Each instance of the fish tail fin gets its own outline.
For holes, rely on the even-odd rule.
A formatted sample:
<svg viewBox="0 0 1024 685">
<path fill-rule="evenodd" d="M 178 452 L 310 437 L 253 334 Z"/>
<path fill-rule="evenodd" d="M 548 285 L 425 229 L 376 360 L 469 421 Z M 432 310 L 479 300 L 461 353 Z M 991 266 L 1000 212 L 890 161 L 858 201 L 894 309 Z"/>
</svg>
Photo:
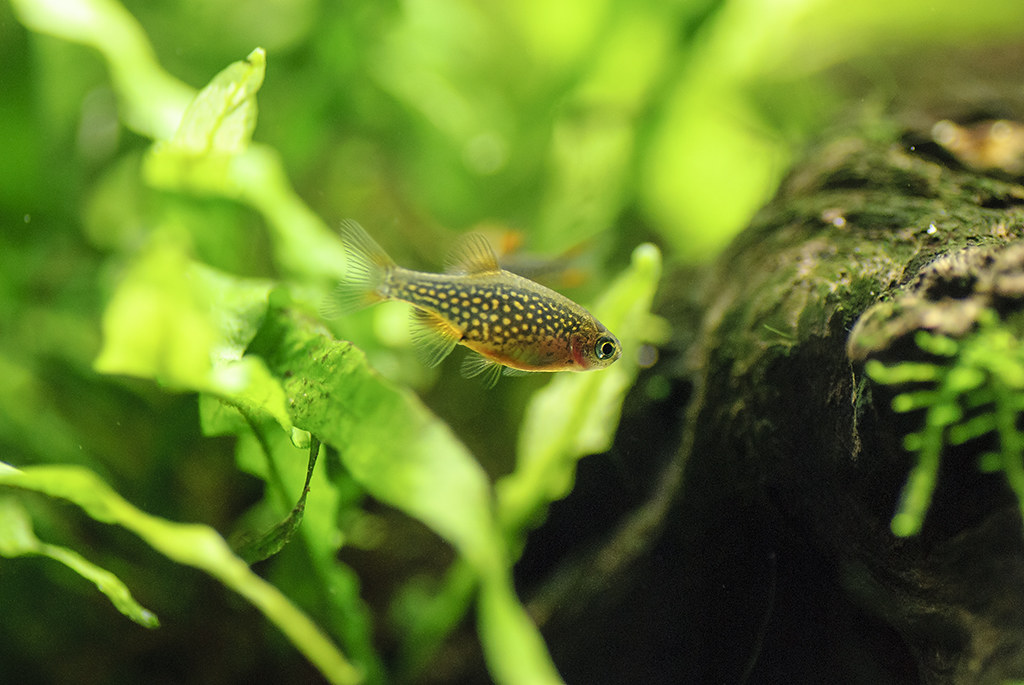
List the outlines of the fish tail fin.
<svg viewBox="0 0 1024 685">
<path fill-rule="evenodd" d="M 397 265 L 391 258 L 369 235 L 356 221 L 346 219 L 341 223 L 340 235 L 344 245 L 346 255 L 345 274 L 331 295 L 321 307 L 321 314 L 326 318 L 332 318 L 364 308 L 388 298 L 387 289 L 388 278 Z"/>
</svg>

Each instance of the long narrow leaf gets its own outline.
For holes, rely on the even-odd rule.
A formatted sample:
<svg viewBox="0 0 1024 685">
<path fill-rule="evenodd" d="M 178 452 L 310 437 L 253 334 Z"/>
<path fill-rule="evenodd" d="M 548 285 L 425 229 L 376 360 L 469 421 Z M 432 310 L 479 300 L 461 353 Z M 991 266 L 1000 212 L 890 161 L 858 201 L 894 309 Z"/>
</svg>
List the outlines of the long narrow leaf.
<svg viewBox="0 0 1024 685">
<path fill-rule="evenodd" d="M 159 627 L 159 621 L 155 614 L 142 606 L 135 600 L 127 586 L 114 574 L 85 559 L 82 555 L 67 547 L 42 542 L 35 536 L 29 515 L 23 506 L 13 497 L 0 497 L 0 556 L 11 558 L 30 555 L 35 555 L 47 557 L 64 565 L 95 585 L 98 590 L 108 597 L 117 610 L 140 625 L 149 628 Z"/>
<path fill-rule="evenodd" d="M 658 333 L 658 327 L 649 310 L 661 276 L 661 256 L 656 247 L 647 243 L 634 250 L 631 267 L 618 277 L 594 309 L 595 315 L 619 336 L 624 352 L 622 360 L 605 370 L 578 374 L 566 373 L 557 376 L 530 401 L 520 433 L 516 471 L 498 483 L 499 513 L 503 527 L 514 538 L 550 503 L 565 496 L 572 488 L 577 461 L 583 456 L 608 449 L 616 431 L 623 398 L 639 371 L 639 348 Z"/>
<path fill-rule="evenodd" d="M 345 684 L 361 682 L 361 675 L 345 658 L 319 628 L 278 589 L 258 576 L 239 558 L 233 554 L 224 539 L 213 529 L 203 525 L 175 523 L 142 512 L 121 497 L 94 473 L 84 468 L 64 466 L 41 466 L 20 470 L 0 470 L 0 484 L 38 492 L 70 501 L 81 507 L 92 518 L 101 522 L 120 526 L 133 532 L 156 550 L 173 561 L 202 570 L 237 592 L 255 606 L 288 637 L 291 642 L 333 683 Z"/>
</svg>

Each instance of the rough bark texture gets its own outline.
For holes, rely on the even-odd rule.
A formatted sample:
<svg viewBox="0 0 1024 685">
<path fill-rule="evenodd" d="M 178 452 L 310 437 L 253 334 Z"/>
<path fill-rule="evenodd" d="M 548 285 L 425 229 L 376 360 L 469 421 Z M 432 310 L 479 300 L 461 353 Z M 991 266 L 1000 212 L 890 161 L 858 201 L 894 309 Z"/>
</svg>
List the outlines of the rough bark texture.
<svg viewBox="0 0 1024 685">
<path fill-rule="evenodd" d="M 696 366 L 701 370 L 691 418 L 693 435 L 685 488 L 697 499 L 703 490 L 711 500 L 694 514 L 711 519 L 700 544 L 715 545 L 716 518 L 722 515 L 766 542 L 766 573 L 782 586 L 787 538 L 797 536 L 822 563 L 822 571 L 866 621 L 874 621 L 865 651 L 877 651 L 889 630 L 900 637 L 884 649 L 896 652 L 876 665 L 894 682 L 916 675 L 928 683 L 994 683 L 1024 675 L 1024 540 L 1017 503 L 1001 475 L 981 475 L 971 454 L 946 454 L 936 496 L 920 537 L 896 539 L 888 527 L 910 464 L 901 439 L 921 416 L 895 417 L 888 409 L 889 395 L 864 378 L 861 362 L 870 355 L 896 359 L 919 354 L 910 343 L 911 334 L 921 328 L 959 335 L 971 330 L 982 307 L 1019 308 L 1024 260 L 1017 240 L 1024 234 L 1024 188 L 960 168 L 947 156 L 926 157 L 908 145 L 850 138 L 830 143 L 795 175 L 720 263 L 705 317 Z M 835 675 L 869 683 L 872 673 L 859 673 L 857 663 L 837 664 Z M 771 655 L 763 651 L 758 660 L 768 669 Z M 832 646 L 837 657 L 854 644 Z M 769 611 L 787 611 L 776 599 Z M 828 630 L 832 617 L 827 611 L 822 628 Z"/>
<path fill-rule="evenodd" d="M 920 536 L 895 538 L 889 525 L 913 458 L 901 448 L 903 435 L 920 423 L 920 415 L 897 416 L 888 409 L 892 393 L 865 378 L 862 362 L 871 356 L 891 361 L 920 355 L 910 334 L 922 328 L 960 336 L 974 326 L 978 312 L 989 306 L 1007 315 L 1024 301 L 1024 189 L 1009 178 L 972 172 L 938 147 L 920 140 L 877 140 L 856 136 L 834 140 L 811 155 L 716 265 L 695 303 L 680 295 L 694 284 L 670 281 L 665 294 L 678 339 L 649 377 L 676 378 L 668 396 L 651 394 L 643 378 L 626 405 L 628 413 L 612 456 L 628 464 L 627 476 L 656 483 L 653 489 L 636 488 L 638 509 L 593 553 L 552 572 L 539 562 L 574 542 L 563 531 L 584 530 L 595 521 L 594 482 L 611 481 L 608 492 L 629 492 L 630 478 L 608 472 L 608 460 L 583 461 L 577 493 L 554 508 L 548 525 L 533 537 L 520 571 L 524 578 L 548 575 L 556 580 L 528 591 L 568 682 L 999 683 L 1024 676 L 1024 536 L 1017 503 L 1000 474 L 981 474 L 969 449 L 945 454 L 938 487 Z M 608 522 L 635 502 L 604 504 Z"/>
</svg>

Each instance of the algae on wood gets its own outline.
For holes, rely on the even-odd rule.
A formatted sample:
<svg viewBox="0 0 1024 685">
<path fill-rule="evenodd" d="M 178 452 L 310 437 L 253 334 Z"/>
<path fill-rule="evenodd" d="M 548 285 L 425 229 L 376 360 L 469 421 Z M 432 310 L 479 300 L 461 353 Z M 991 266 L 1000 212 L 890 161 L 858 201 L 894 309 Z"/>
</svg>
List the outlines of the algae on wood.
<svg viewBox="0 0 1024 685">
<path fill-rule="evenodd" d="M 747 594 L 752 610 L 748 627 L 749 662 L 736 664 L 713 656 L 738 634 L 723 620 L 711 620 L 688 647 L 704 670 L 722 678 L 778 676 L 770 659 L 783 652 L 784 630 L 798 630 L 788 613 L 816 592 L 832 616 L 821 616 L 827 631 L 807 638 L 816 672 L 897 681 L 913 672 L 930 683 L 994 683 L 1024 675 L 1024 541 L 1016 499 L 1002 478 L 978 471 L 976 455 L 992 447 L 973 441 L 947 451 L 920 536 L 897 538 L 889 528 L 913 458 L 903 450 L 903 437 L 920 427 L 921 414 L 898 415 L 888 407 L 895 390 L 870 382 L 862 365 L 869 357 L 890 362 L 926 356 L 912 341 L 919 329 L 958 337 L 974 329 L 983 311 L 999 311 L 1006 320 L 1022 308 L 1024 189 L 1015 183 L 972 172 L 927 148 L 922 152 L 899 142 L 849 137 L 826 144 L 801 167 L 720 260 L 708 288 L 704 321 L 691 364 L 698 370 L 684 448 L 689 455 L 681 522 L 694 558 L 683 565 L 693 588 L 709 588 L 686 610 L 693 621 L 713 614 L 714 604 Z M 739 556 L 756 567 L 750 574 L 726 568 Z M 875 651 L 878 663 L 852 658 L 858 650 Z"/>
</svg>

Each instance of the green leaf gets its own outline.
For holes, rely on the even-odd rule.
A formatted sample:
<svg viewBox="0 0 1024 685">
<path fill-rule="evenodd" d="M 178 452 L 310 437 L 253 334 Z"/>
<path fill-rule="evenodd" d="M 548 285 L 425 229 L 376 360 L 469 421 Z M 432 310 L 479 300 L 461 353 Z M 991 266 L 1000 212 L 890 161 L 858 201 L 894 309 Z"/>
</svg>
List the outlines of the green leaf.
<svg viewBox="0 0 1024 685">
<path fill-rule="evenodd" d="M 171 141 L 169 147 L 181 152 L 202 155 L 213 153 L 233 153 L 242 151 L 250 142 L 257 120 L 257 107 L 256 94 L 264 81 L 266 62 L 266 54 L 260 47 L 250 53 L 246 60 L 233 63 L 223 70 L 199 93 L 186 110 L 181 123 Z"/>
<path fill-rule="evenodd" d="M 95 362 L 95 369 L 102 373 L 117 373 L 154 379 L 173 388 L 192 389 L 208 383 L 212 370 L 211 352 L 216 342 L 216 333 L 207 311 L 202 307 L 200 295 L 185 275 L 188 263 L 183 252 L 171 244 L 156 244 L 146 251 L 129 270 L 118 287 L 103 316 L 103 347 Z"/>
<path fill-rule="evenodd" d="M 303 519 L 310 482 L 320 449 L 319 441 L 314 439 L 310 449 L 306 479 L 302 491 L 296 504 L 284 519 L 280 521 L 269 530 L 260 535 L 246 540 L 243 545 L 236 546 L 237 553 L 249 563 L 264 560 L 278 553 L 291 539 L 297 530 Z"/>
<path fill-rule="evenodd" d="M 985 473 L 994 473 L 1001 470 L 1003 463 L 1002 454 L 997 452 L 985 452 L 978 456 L 978 466 L 979 470 Z"/>
<path fill-rule="evenodd" d="M 940 391 L 930 390 L 917 391 L 902 393 L 894 397 L 891 403 L 893 410 L 897 412 L 904 413 L 935 405 L 942 397 Z"/>
<path fill-rule="evenodd" d="M 297 608 L 275 587 L 252 572 L 244 562 L 232 553 L 226 542 L 215 530 L 204 525 L 175 523 L 143 513 L 121 497 L 92 472 L 84 468 L 63 466 L 39 466 L 22 470 L 0 469 L 0 484 L 38 492 L 70 501 L 82 508 L 91 518 L 104 523 L 118 525 L 136 534 L 157 551 L 173 561 L 202 570 L 245 597 L 285 634 L 292 643 L 333 683 L 358 683 L 361 678 L 359 673 L 310 619 Z"/>
<path fill-rule="evenodd" d="M 304 490 L 305 479 L 309 477 L 310 494 L 303 505 L 301 525 L 292 529 L 291 545 L 303 547 L 303 551 L 280 564 L 275 564 L 275 577 L 279 586 L 292 588 L 306 606 L 316 606 L 331 634 L 341 640 L 345 652 L 362 673 L 367 685 L 380 685 L 389 681 L 373 641 L 373 624 L 371 612 L 360 596 L 361 583 L 354 571 L 338 560 L 338 552 L 345 540 L 338 521 L 358 514 L 356 508 L 363 495 L 351 481 L 343 477 L 329 479 L 325 467 L 309 470 L 308 455 L 309 443 L 302 447 L 270 421 L 243 421 L 236 447 L 236 458 L 239 468 L 267 481 L 263 500 L 245 516 L 237 533 L 232 536 L 236 546 L 254 538 L 253 531 L 264 531 L 273 526 L 278 534 L 286 535 L 294 520 L 295 502 Z M 275 526 L 283 517 L 292 521 Z"/>
<path fill-rule="evenodd" d="M 28 512 L 14 497 L 0 497 L 0 556 L 11 558 L 29 555 L 45 556 L 64 565 L 95 585 L 98 590 L 108 597 L 117 610 L 138 624 L 148 628 L 159 628 L 159 621 L 155 614 L 144 608 L 135 600 L 127 586 L 114 574 L 94 564 L 69 548 L 42 542 L 34 534 Z"/>
<path fill-rule="evenodd" d="M 510 632 L 481 631 L 489 666 L 497 682 L 530 685 L 539 682 L 560 682 L 540 637 L 512 590 L 504 539 L 493 517 L 491 493 L 487 475 L 449 428 L 430 413 L 412 392 L 387 382 L 367 365 L 364 354 L 349 344 L 333 340 L 319 324 L 290 308 L 286 292 L 274 291 L 266 321 L 249 349 L 262 356 L 271 370 L 282 379 L 294 423 L 336 448 L 351 477 L 373 496 L 426 524 L 452 545 L 480 578 L 482 590 L 492 601 L 486 615 L 497 620 L 518 615 L 506 625 Z M 542 681 L 532 679 L 544 673 Z"/>
<path fill-rule="evenodd" d="M 152 185 L 167 189 L 187 189 L 202 193 L 224 194 L 234 198 L 243 192 L 231 178 L 236 159 L 248 149 L 257 120 L 257 105 L 256 96 L 265 76 L 265 52 L 258 48 L 244 61 L 233 63 L 217 75 L 195 98 L 186 110 L 174 136 L 169 140 L 156 142 L 145 157 L 143 170 L 146 180 Z"/>
<path fill-rule="evenodd" d="M 319 279 L 338 280 L 345 258 L 341 243 L 330 229 L 304 203 L 291 188 L 278 153 L 269 147 L 250 143 L 257 119 L 257 93 L 265 76 L 265 52 L 258 48 L 244 61 L 234 63 L 218 74 L 192 101 L 171 138 L 162 137 L 148 150 L 143 163 L 143 175 L 149 185 L 166 190 L 224 197 L 246 203 L 263 213 L 268 223 L 276 260 L 285 271 Z"/>
<path fill-rule="evenodd" d="M 478 610 L 478 623 L 481 640 L 490 670 L 496 682 L 526 685 L 555 685 L 562 682 L 552 666 L 542 639 L 529 617 L 519 603 L 512 589 L 511 579 L 503 572 L 482 578 Z"/>
<path fill-rule="evenodd" d="M 1020 341 L 1015 340 L 1011 348 L 1004 350 L 1002 354 L 992 354 L 990 349 L 988 356 L 983 361 L 983 366 L 1000 378 L 1000 382 L 1009 387 L 1018 390 L 1024 389 L 1024 361 L 1020 357 L 1022 353 Z"/>
<path fill-rule="evenodd" d="M 873 359 L 865 363 L 865 370 L 868 376 L 877 382 L 890 385 L 905 383 L 934 381 L 938 379 L 942 372 L 942 368 L 933 364 L 918 362 L 901 362 L 888 366 L 877 360 Z"/>
<path fill-rule="evenodd" d="M 563 497 L 572 489 L 577 461 L 583 456 L 607 450 L 616 432 L 623 399 L 639 372 L 638 355 L 641 347 L 661 326 L 649 311 L 661 275 L 661 257 L 654 245 L 644 244 L 634 250 L 631 266 L 615 280 L 592 311 L 619 338 L 624 352 L 622 360 L 603 371 L 558 374 L 533 397 L 527 408 L 520 434 L 516 470 L 498 483 L 499 513 L 503 528 L 514 537 L 551 502 Z"/>
<path fill-rule="evenodd" d="M 294 423 L 337 448 L 348 471 L 370 494 L 427 524 L 455 546 L 478 570 L 500 565 L 501 555 L 495 544 L 493 519 L 490 509 L 490 486 L 483 470 L 449 428 L 433 416 L 410 391 L 387 382 L 367 365 L 364 354 L 347 343 L 334 341 L 319 324 L 288 308 L 284 291 L 275 291 L 267 319 L 249 349 L 262 356 L 273 373 L 282 379 Z"/>
<path fill-rule="evenodd" d="M 465 615 L 469 608 L 478 585 L 476 573 L 464 562 L 450 566 L 439 590 L 431 592 L 415 583 L 407 583 L 391 605 L 391 623 L 400 627 L 405 638 L 398 655 L 397 681 L 410 681 L 427 666 L 448 635 Z"/>
<path fill-rule="evenodd" d="M 915 334 L 915 342 L 920 349 L 934 355 L 950 357 L 956 355 L 960 348 L 960 344 L 955 340 L 949 337 L 942 335 L 935 334 L 922 330 Z"/>
<path fill-rule="evenodd" d="M 913 433 L 909 433 L 904 436 L 903 443 L 904 448 L 908 451 L 913 452 L 919 451 L 924 443 L 924 437 L 922 432 L 914 432 Z"/>
<path fill-rule="evenodd" d="M 996 426 L 996 421 L 994 416 L 990 413 L 983 413 L 951 427 L 948 434 L 948 442 L 955 445 L 963 443 L 986 434 L 995 430 Z"/>
<path fill-rule="evenodd" d="M 944 388 L 946 393 L 952 393 L 957 395 L 966 394 L 982 386 L 986 380 L 986 375 L 983 370 L 967 366 L 956 366 L 948 371 L 944 380 Z"/>
<path fill-rule="evenodd" d="M 944 364 L 904 362 L 886 366 L 873 359 L 864 366 L 867 374 L 878 383 L 928 382 L 929 388 L 897 395 L 892 402 L 893 410 L 900 412 L 926 409 L 925 426 L 921 431 L 904 435 L 904 449 L 917 454 L 917 460 L 905 485 L 899 508 L 891 523 L 893 533 L 903 536 L 917 534 L 932 499 L 942 451 L 947 444 L 958 445 L 994 432 L 999 437 L 999 452 L 982 454 L 979 458 L 979 468 L 985 472 L 1001 470 L 1016 495 L 1024 518 L 1024 437 L 1017 427 L 1024 404 L 1019 390 L 1024 384 L 1024 346 L 1009 322 L 1001 321 L 996 311 L 979 311 L 977 329 L 958 340 L 920 330 L 915 336 L 916 345 L 929 354 L 950 357 Z"/>
<path fill-rule="evenodd" d="M 269 282 L 231 278 L 189 260 L 181 249 L 171 242 L 159 240 L 144 252 L 128 271 L 116 290 L 102 318 L 103 346 L 93 366 L 101 373 L 124 374 L 153 380 L 172 389 L 210 393 L 226 403 L 250 413 L 266 413 L 288 430 L 292 428 L 285 404 L 284 390 L 258 357 L 243 356 L 244 346 L 254 334 L 264 314 Z"/>
<path fill-rule="evenodd" d="M 920 530 L 926 513 L 931 502 L 938 474 L 942 441 L 941 429 L 928 429 L 923 435 L 916 464 L 911 471 L 904 486 L 898 510 L 890 524 L 892 532 L 898 536 L 908 536 L 917 534 Z"/>
<path fill-rule="evenodd" d="M 929 427 L 937 428 L 948 426 L 962 419 L 963 413 L 959 406 L 953 403 L 938 403 L 929 408 L 926 421 Z"/>
</svg>

